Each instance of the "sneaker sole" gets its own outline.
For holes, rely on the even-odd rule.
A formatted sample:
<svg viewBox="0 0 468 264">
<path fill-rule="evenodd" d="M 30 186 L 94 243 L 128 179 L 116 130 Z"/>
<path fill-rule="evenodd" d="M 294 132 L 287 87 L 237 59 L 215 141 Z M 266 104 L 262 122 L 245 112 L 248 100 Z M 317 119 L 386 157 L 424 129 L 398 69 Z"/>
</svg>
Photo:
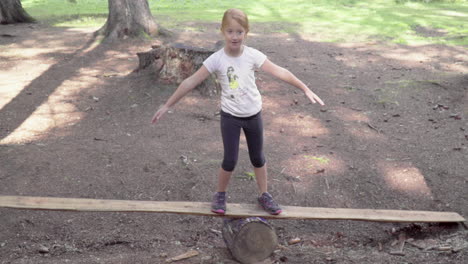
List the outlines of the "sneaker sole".
<svg viewBox="0 0 468 264">
<path fill-rule="evenodd" d="M 278 215 L 282 213 L 282 210 L 278 210 L 274 212 L 268 212 L 273 215 Z"/>
<path fill-rule="evenodd" d="M 272 215 L 278 215 L 282 213 L 282 209 L 280 209 L 276 211 L 270 211 L 262 206 L 263 205 L 259 205 L 261 209 L 262 209 L 266 212 Z"/>
<path fill-rule="evenodd" d="M 217 214 L 221 214 L 224 215 L 225 213 L 225 211 L 221 209 L 217 209 L 219 210 L 212 210 L 210 211 Z"/>
</svg>

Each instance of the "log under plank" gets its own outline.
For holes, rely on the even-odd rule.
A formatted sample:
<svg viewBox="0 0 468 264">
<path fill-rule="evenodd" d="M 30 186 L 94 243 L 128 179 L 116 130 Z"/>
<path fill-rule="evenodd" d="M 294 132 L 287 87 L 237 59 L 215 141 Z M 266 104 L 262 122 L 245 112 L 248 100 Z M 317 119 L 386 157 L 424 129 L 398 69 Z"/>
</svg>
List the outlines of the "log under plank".
<svg viewBox="0 0 468 264">
<path fill-rule="evenodd" d="M 278 238 L 273 228 L 265 219 L 258 217 L 249 217 L 251 218 L 231 219 L 226 219 L 223 226 L 222 233 L 226 245 L 235 259 L 242 263 L 258 263 L 269 257 L 274 251 L 278 244 Z"/>
<path fill-rule="evenodd" d="M 334 220 L 353 220 L 387 222 L 466 222 L 465 218 L 457 213 L 453 212 L 417 211 L 405 210 L 385 210 L 363 209 L 333 208 L 300 207 L 296 206 L 282 206 L 283 211 L 280 215 L 274 216 L 267 213 L 260 209 L 259 205 L 251 204 L 242 204 L 228 203 L 228 209 L 227 214 L 222 217 L 237 218 L 259 217 L 275 219 L 302 219 L 317 220 L 321 219 Z M 123 200 L 92 199 L 76 198 L 42 197 L 18 196 L 0 196 L 0 207 L 22 209 L 50 210 L 71 211 L 92 211 L 115 212 L 142 212 L 165 213 L 211 216 L 220 216 L 210 212 L 210 203 L 206 202 L 178 202 Z"/>
</svg>

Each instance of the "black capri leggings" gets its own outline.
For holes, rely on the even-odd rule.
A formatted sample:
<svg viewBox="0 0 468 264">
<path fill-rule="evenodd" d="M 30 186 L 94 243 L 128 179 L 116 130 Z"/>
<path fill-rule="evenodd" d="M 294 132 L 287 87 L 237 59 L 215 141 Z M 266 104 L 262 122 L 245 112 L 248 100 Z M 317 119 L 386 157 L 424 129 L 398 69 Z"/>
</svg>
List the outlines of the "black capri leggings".
<svg viewBox="0 0 468 264">
<path fill-rule="evenodd" d="M 238 160 L 240 136 L 241 127 L 243 129 L 247 142 L 250 160 L 253 166 L 258 168 L 263 167 L 266 161 L 263 151 L 263 124 L 261 114 L 261 112 L 249 117 L 242 118 L 233 116 L 230 114 L 221 111 L 221 128 L 224 150 L 224 156 L 222 164 L 222 168 L 226 171 L 233 171 Z"/>
</svg>

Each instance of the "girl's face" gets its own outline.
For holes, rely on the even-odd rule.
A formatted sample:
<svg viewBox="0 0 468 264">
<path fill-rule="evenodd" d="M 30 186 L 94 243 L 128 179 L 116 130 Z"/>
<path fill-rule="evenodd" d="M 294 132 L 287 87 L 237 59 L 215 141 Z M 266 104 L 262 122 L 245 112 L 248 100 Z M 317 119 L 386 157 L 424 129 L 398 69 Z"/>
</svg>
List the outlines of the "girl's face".
<svg viewBox="0 0 468 264">
<path fill-rule="evenodd" d="M 227 53 L 232 56 L 237 56 L 241 55 L 242 51 L 242 47 L 246 36 L 246 31 L 237 21 L 233 19 L 228 19 L 229 22 L 225 28 L 222 32 L 224 37 L 225 42 L 225 46 L 224 48 Z"/>
</svg>

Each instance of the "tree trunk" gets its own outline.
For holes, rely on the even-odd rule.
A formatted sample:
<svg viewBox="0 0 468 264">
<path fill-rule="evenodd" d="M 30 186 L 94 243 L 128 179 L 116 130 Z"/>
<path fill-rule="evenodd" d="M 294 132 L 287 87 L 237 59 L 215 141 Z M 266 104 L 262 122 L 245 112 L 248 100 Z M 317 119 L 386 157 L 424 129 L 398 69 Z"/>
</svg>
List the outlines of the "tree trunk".
<svg viewBox="0 0 468 264">
<path fill-rule="evenodd" d="M 30 16 L 29 16 L 23 8 L 21 3 L 20 0 L 0 0 L 0 24 L 4 24 L 25 23 L 31 23 L 36 21 Z"/>
<path fill-rule="evenodd" d="M 144 70 L 150 74 L 153 74 L 159 79 L 157 80 L 165 84 L 179 84 L 185 79 L 190 76 L 202 66 L 204 60 L 210 56 L 215 51 L 201 48 L 193 47 L 178 43 L 153 46 L 153 49 L 147 52 L 137 53 L 139 60 L 139 67 L 134 71 L 139 72 Z M 197 88 L 203 95 L 211 96 L 220 93 L 221 88 L 213 74 L 211 77 L 201 83 Z"/>
<path fill-rule="evenodd" d="M 235 259 L 244 264 L 257 263 L 264 260 L 270 256 L 278 245 L 277 235 L 271 226 L 264 219 L 257 217 L 252 217 L 245 219 L 235 219 L 225 220 L 222 232 L 226 245 Z"/>
<path fill-rule="evenodd" d="M 158 26 L 155 21 L 154 17 L 153 17 L 149 8 L 148 0 L 108 0 L 109 12 L 106 24 L 96 33 L 99 34 L 104 35 L 105 39 L 110 41 L 118 39 L 124 39 L 129 37 L 133 37 L 156 36 L 158 33 Z"/>
</svg>

